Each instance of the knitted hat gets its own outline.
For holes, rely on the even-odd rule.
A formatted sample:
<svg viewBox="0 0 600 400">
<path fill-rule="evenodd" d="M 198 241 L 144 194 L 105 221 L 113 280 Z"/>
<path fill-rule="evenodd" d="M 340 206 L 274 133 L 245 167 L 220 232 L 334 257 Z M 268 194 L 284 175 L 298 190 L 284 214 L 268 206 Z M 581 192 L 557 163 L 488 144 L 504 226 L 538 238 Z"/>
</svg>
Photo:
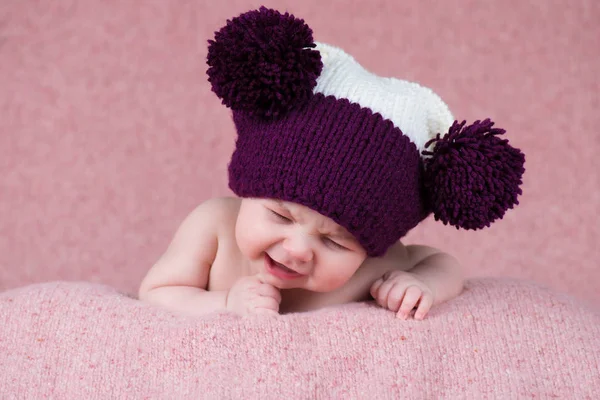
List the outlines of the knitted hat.
<svg viewBox="0 0 600 400">
<path fill-rule="evenodd" d="M 370 256 L 379 256 L 433 211 L 436 220 L 466 229 L 482 229 L 503 216 L 505 211 L 517 204 L 524 171 L 524 155 L 499 136 L 505 132 L 488 119 L 467 126 L 454 120 L 445 103 L 432 91 L 415 83 L 375 75 L 366 70 L 341 49 L 313 41 L 311 29 L 300 18 L 262 7 L 232 19 L 209 41 L 208 74 L 212 89 L 232 111 L 238 135 L 229 168 L 229 187 L 240 197 L 273 198 L 302 204 L 334 220 L 353 234 Z"/>
</svg>

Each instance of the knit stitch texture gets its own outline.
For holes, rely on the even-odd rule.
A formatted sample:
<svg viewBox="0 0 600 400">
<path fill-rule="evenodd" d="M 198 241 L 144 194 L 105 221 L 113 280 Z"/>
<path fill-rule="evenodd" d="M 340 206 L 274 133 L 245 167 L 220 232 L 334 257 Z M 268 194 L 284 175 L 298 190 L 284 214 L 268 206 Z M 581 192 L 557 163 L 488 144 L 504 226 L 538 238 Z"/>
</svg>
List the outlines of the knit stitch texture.
<svg viewBox="0 0 600 400">
<path fill-rule="evenodd" d="M 239 197 L 270 197 L 302 204 L 330 217 L 353 234 L 371 256 L 378 256 L 428 215 L 421 194 L 422 163 L 415 145 L 389 120 L 347 100 L 316 94 L 304 108 L 289 113 L 286 118 L 275 121 L 265 121 L 242 112 L 234 112 L 234 119 L 239 135 L 229 168 L 229 186 Z"/>
<path fill-rule="evenodd" d="M 424 321 L 398 320 L 390 312 L 370 304 L 351 304 L 303 314 L 293 314 L 274 317 L 240 317 L 227 313 L 216 313 L 200 318 L 183 318 L 128 297 L 106 286 L 83 283 L 55 282 L 25 287 L 0 294 L 0 392 L 3 399 L 263 399 L 433 399 L 502 399 L 531 398 L 600 399 L 600 317 L 569 298 L 526 282 L 494 279 L 470 280 L 463 295 L 434 309 Z"/>
<path fill-rule="evenodd" d="M 486 136 L 487 128 L 494 124 L 487 120 L 480 128 L 479 121 L 463 130 L 461 126 L 445 136 L 453 118 L 444 102 L 431 90 L 412 82 L 377 76 L 364 68 L 343 50 L 327 44 L 312 42 L 312 30 L 299 18 L 262 7 L 231 19 L 209 42 L 207 64 L 212 89 L 233 112 L 239 138 L 229 169 L 230 187 L 240 197 L 262 197 L 287 200 L 305 205 L 336 221 L 352 233 L 371 257 L 383 255 L 387 249 L 427 216 L 430 201 L 435 200 L 434 217 L 459 228 L 480 229 L 503 217 L 506 210 L 519 203 L 516 198 L 521 192 L 524 157 L 521 151 L 494 136 L 505 130 L 495 129 Z M 430 168 L 424 181 L 420 153 L 424 144 L 452 142 L 450 152 L 429 151 L 433 164 L 442 168 Z M 314 96 L 307 95 L 314 86 Z"/>
</svg>

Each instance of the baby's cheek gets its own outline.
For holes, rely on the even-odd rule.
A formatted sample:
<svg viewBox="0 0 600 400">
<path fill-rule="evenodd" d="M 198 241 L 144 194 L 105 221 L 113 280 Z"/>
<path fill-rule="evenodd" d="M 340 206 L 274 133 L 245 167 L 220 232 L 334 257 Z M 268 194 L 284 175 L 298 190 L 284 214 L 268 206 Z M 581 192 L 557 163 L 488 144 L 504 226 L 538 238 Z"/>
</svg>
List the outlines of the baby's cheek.
<svg viewBox="0 0 600 400">
<path fill-rule="evenodd" d="M 246 230 L 238 230 L 236 233 L 236 238 L 237 244 L 241 252 L 246 256 L 252 258 L 257 256 L 257 253 L 260 253 L 260 240 L 258 236 Z"/>
<path fill-rule="evenodd" d="M 276 233 L 271 230 L 257 226 L 253 229 L 239 232 L 237 236 L 238 246 L 244 255 L 250 259 L 254 259 L 262 257 L 264 252 L 270 249 L 280 240 Z"/>
<path fill-rule="evenodd" d="M 342 270 L 338 271 L 330 271 L 326 274 L 321 274 L 314 277 L 316 287 L 314 291 L 325 292 L 329 292 L 337 289 L 343 286 L 348 282 L 351 277 L 352 276 L 345 271 Z"/>
<path fill-rule="evenodd" d="M 241 249 L 244 254 L 251 259 L 255 259 L 262 256 L 263 252 L 266 250 L 265 246 L 264 241 L 261 241 L 259 237 L 255 236 L 249 236 L 245 242 L 243 250 Z"/>
</svg>

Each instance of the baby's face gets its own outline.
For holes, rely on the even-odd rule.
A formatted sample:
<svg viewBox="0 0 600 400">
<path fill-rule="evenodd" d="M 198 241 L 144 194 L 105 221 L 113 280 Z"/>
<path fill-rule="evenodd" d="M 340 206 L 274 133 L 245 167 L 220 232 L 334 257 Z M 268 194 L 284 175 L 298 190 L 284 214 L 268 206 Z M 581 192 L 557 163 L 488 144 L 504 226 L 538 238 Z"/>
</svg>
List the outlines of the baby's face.
<svg viewBox="0 0 600 400">
<path fill-rule="evenodd" d="M 366 258 L 366 252 L 350 233 L 332 220 L 309 208 L 298 204 L 268 199 L 243 199 L 241 205 L 236 225 L 236 241 L 241 251 L 250 260 L 254 273 L 262 273 L 266 275 L 269 283 L 281 289 L 300 288 L 317 292 L 329 292 L 342 286 L 350 279 Z"/>
</svg>

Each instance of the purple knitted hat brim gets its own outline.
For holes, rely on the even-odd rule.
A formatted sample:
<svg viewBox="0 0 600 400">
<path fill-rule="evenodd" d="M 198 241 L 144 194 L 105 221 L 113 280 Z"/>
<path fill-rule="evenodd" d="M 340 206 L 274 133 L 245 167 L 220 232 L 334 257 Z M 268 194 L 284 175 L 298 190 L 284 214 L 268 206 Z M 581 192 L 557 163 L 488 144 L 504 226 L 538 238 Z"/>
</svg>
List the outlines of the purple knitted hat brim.
<svg viewBox="0 0 600 400">
<path fill-rule="evenodd" d="M 347 100 L 316 94 L 302 107 L 277 120 L 266 120 L 235 110 L 233 114 L 238 133 L 236 148 L 229 166 L 229 187 L 239 197 L 273 198 L 302 204 L 332 219 L 352 233 L 371 257 L 379 256 L 427 216 L 429 211 L 423 201 L 423 163 L 416 147 L 393 123 L 380 115 Z"/>
</svg>

